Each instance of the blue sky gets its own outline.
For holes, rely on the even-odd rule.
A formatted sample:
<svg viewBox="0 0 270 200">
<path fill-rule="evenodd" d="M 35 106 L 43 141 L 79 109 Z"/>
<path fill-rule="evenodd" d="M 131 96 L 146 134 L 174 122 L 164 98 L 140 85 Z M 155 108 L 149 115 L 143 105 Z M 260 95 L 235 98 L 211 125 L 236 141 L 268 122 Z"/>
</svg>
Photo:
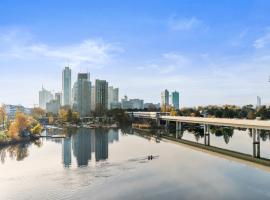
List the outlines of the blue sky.
<svg viewBox="0 0 270 200">
<path fill-rule="evenodd" d="M 23 1 L 1 0 L 0 7 L 0 102 L 32 106 L 38 102 L 38 91 L 43 84 L 45 88 L 55 91 L 61 90 L 61 71 L 64 66 L 69 63 L 73 69 L 74 79 L 77 72 L 90 71 L 92 82 L 96 78 L 108 80 L 112 85 L 120 88 L 121 96 L 126 94 L 131 98 L 143 98 L 147 102 L 159 102 L 161 89 L 180 90 L 180 105 L 185 106 L 192 106 L 214 104 L 235 104 L 240 105 L 256 103 L 256 96 L 262 96 L 262 102 L 266 104 L 270 103 L 270 84 L 267 79 L 270 74 L 270 19 L 269 15 L 270 1 L 232 0 L 217 1 L 213 0 L 179 0 L 115 1 L 85 1 L 79 0 L 75 1 L 29 0 Z"/>
</svg>

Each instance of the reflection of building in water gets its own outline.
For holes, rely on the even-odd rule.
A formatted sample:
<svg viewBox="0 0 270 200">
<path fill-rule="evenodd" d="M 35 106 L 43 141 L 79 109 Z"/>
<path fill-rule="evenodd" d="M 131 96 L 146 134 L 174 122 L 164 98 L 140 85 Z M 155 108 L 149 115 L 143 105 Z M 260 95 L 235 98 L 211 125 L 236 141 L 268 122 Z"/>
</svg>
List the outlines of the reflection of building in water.
<svg viewBox="0 0 270 200">
<path fill-rule="evenodd" d="M 113 143 L 114 141 L 118 142 L 119 140 L 119 134 L 118 130 L 111 129 L 110 131 L 109 129 L 108 136 L 108 141 L 109 143 Z"/>
<path fill-rule="evenodd" d="M 88 165 L 88 161 L 91 160 L 91 134 L 89 133 L 89 129 L 79 129 L 75 135 L 74 134 L 72 143 L 73 153 L 75 157 L 76 157 L 78 166 L 84 166 Z"/>
<path fill-rule="evenodd" d="M 67 167 L 71 165 L 72 161 L 71 149 L 72 147 L 73 154 L 76 159 L 78 166 L 87 166 L 90 160 L 97 161 L 104 160 L 108 158 L 108 145 L 109 143 L 108 138 L 110 134 L 110 143 L 114 142 L 119 140 L 119 134 L 117 130 L 111 130 L 108 135 L 107 130 L 98 129 L 94 130 L 90 129 L 86 129 L 78 129 L 77 133 L 71 136 L 71 138 L 65 138 L 63 142 L 62 149 L 63 155 L 62 160 L 63 158 L 63 164 Z"/>
<path fill-rule="evenodd" d="M 103 160 L 104 160 L 108 158 L 108 132 L 104 132 L 104 130 L 98 129 L 97 128 L 95 135 L 95 151 L 96 161 Z"/>
<path fill-rule="evenodd" d="M 63 141 L 63 146 L 62 150 L 63 162 L 65 166 L 65 167 L 69 167 L 71 164 L 72 159 L 71 158 L 71 138 L 65 138 Z"/>
</svg>

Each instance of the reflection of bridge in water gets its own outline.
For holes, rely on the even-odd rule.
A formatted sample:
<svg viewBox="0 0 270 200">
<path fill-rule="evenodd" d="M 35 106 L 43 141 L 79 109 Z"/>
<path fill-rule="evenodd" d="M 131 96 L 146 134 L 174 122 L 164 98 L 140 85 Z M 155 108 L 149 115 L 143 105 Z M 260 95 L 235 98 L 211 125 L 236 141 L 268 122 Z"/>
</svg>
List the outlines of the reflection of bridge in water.
<svg viewBox="0 0 270 200">
<path fill-rule="evenodd" d="M 70 135 L 72 136 L 63 140 L 62 152 L 63 156 L 63 164 L 67 167 L 72 164 L 72 151 L 75 158 L 78 166 L 87 166 L 90 160 L 100 161 L 108 159 L 108 148 L 109 144 L 119 140 L 119 135 L 118 130 L 114 130 L 92 129 L 87 129 L 83 128 L 77 130 L 76 134 Z"/>
<path fill-rule="evenodd" d="M 165 130 L 169 128 L 169 123 L 175 123 L 176 139 L 180 135 L 183 130 L 183 124 L 199 124 L 203 126 L 204 144 L 206 146 L 210 146 L 210 126 L 232 127 L 239 128 L 245 128 L 250 130 L 252 134 L 253 142 L 253 158 L 260 158 L 260 137 L 262 130 L 270 130 L 270 121 L 257 120 L 237 119 L 212 118 L 194 117 L 172 116 L 168 116 L 168 113 L 156 112 L 127 112 L 132 117 L 138 119 L 155 121 L 158 127 L 164 126 Z"/>
</svg>

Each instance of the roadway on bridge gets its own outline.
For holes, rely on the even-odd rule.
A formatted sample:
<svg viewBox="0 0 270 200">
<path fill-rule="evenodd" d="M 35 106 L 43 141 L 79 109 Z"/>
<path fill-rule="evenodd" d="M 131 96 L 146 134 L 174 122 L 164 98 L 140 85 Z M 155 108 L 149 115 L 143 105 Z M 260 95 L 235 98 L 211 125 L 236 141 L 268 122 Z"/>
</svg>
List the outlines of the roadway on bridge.
<svg viewBox="0 0 270 200">
<path fill-rule="evenodd" d="M 189 123 L 203 124 L 221 126 L 226 126 L 244 128 L 251 128 L 265 130 L 270 130 L 270 120 L 258 120 L 238 119 L 218 118 L 214 118 L 194 117 L 174 116 L 162 116 L 162 115 L 158 118 L 162 120 Z M 140 118 L 142 118 L 157 119 L 157 115 L 156 115 L 152 112 L 135 112 L 134 111 L 133 116 Z"/>
</svg>

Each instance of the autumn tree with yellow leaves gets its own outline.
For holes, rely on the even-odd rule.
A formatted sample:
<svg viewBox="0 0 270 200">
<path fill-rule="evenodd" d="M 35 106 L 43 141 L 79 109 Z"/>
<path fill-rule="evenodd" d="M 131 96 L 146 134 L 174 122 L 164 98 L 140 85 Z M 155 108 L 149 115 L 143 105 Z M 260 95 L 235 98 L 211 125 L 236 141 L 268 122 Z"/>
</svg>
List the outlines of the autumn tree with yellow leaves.
<svg viewBox="0 0 270 200">
<path fill-rule="evenodd" d="M 5 122 L 7 115 L 6 111 L 4 106 L 0 106 L 0 120 L 1 128 L 5 128 Z"/>
<path fill-rule="evenodd" d="M 21 133 L 24 131 L 28 131 L 33 134 L 38 134 L 41 132 L 42 128 L 40 124 L 34 118 L 30 116 L 28 116 L 21 112 L 17 112 L 14 120 L 10 124 L 7 134 L 10 138 L 17 139 L 19 138 Z"/>
</svg>

